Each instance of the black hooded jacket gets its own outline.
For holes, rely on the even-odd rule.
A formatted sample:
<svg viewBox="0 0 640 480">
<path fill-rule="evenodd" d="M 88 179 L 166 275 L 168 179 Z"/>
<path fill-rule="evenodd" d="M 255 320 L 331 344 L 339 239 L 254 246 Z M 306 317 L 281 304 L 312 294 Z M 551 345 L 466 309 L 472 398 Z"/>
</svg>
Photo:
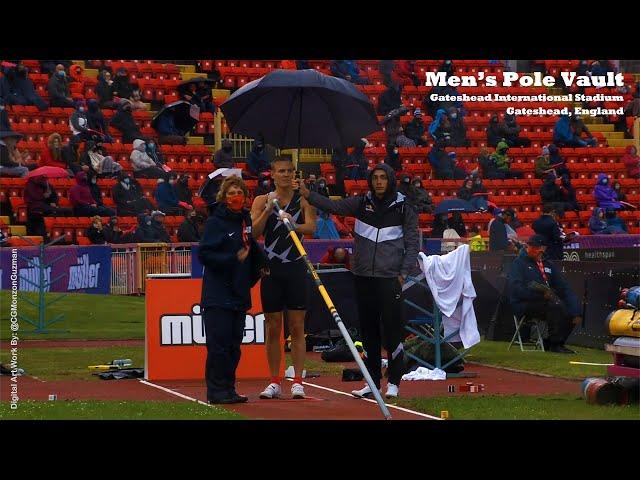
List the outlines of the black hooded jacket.
<svg viewBox="0 0 640 480">
<path fill-rule="evenodd" d="M 259 270 L 266 266 L 266 258 L 262 250 L 253 237 L 251 231 L 251 218 L 249 212 L 245 209 L 237 213 L 229 210 L 226 204 L 216 203 L 211 206 L 211 214 L 206 223 L 204 233 L 198 249 L 198 257 L 204 267 L 201 304 L 205 308 L 214 306 L 237 311 L 245 311 L 251 308 L 251 289 L 259 279 Z M 250 253 L 243 263 L 237 259 L 237 252 L 243 248 L 243 236 L 249 243 Z"/>
</svg>

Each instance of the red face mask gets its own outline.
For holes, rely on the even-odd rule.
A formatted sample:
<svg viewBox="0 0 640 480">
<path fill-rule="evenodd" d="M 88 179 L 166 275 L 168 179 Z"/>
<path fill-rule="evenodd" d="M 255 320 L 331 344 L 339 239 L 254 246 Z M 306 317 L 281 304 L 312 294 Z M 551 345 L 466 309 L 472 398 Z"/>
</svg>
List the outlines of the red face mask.
<svg viewBox="0 0 640 480">
<path fill-rule="evenodd" d="M 226 197 L 226 202 L 230 210 L 238 212 L 243 208 L 245 201 L 245 195 L 242 193 Z"/>
</svg>

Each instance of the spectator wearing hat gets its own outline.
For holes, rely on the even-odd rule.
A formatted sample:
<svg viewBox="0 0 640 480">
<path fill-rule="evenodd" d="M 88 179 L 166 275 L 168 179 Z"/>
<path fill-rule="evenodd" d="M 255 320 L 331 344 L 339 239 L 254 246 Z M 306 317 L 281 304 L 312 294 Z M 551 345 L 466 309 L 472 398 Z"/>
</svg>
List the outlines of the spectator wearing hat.
<svg viewBox="0 0 640 480">
<path fill-rule="evenodd" d="M 233 158 L 232 146 L 232 142 L 228 139 L 224 139 L 222 142 L 222 148 L 215 152 L 213 160 L 214 166 L 217 168 L 232 168 L 235 166 L 235 162 Z"/>
<path fill-rule="evenodd" d="M 119 216 L 133 216 L 152 211 L 153 207 L 150 201 L 145 198 L 138 182 L 134 179 L 130 177 L 128 173 L 124 171 L 120 171 L 118 175 L 118 181 L 112 189 L 112 197 L 116 206 L 116 209 Z"/>
<path fill-rule="evenodd" d="M 68 79 L 63 65 L 58 64 L 48 83 L 49 102 L 52 107 L 73 108 L 75 105 L 70 93 Z"/>
<path fill-rule="evenodd" d="M 504 175 L 503 179 L 504 178 L 523 178 L 523 173 L 519 171 L 511 170 L 510 165 L 512 160 L 507 154 L 510 147 L 505 141 L 500 141 L 497 146 L 495 152 L 491 156 L 495 164 L 498 171 Z"/>
<path fill-rule="evenodd" d="M 514 220 L 513 211 L 509 210 L 500 210 L 496 212 L 495 218 L 489 224 L 489 251 L 512 252 L 518 252 L 512 238 L 509 235 L 510 231 L 516 233 L 510 225 Z"/>
<path fill-rule="evenodd" d="M 254 142 L 252 149 L 249 153 L 246 160 L 248 171 L 256 177 L 258 177 L 265 172 L 269 172 L 271 168 L 263 139 L 257 138 Z"/>
<path fill-rule="evenodd" d="M 546 351 L 569 354 L 576 353 L 564 346 L 574 326 L 581 323 L 580 306 L 577 298 L 566 280 L 552 262 L 543 256 L 547 248 L 545 238 L 540 235 L 533 235 L 527 243 L 527 248 L 522 250 L 513 262 L 508 276 L 509 294 L 510 302 L 515 315 L 542 320 L 548 325 L 549 333 L 548 339 L 544 341 Z"/>
<path fill-rule="evenodd" d="M 126 99 L 122 99 L 118 105 L 118 110 L 111 120 L 110 125 L 118 130 L 122 133 L 122 143 L 132 143 L 137 139 L 145 139 L 141 132 L 139 127 L 135 121 L 132 114 L 132 106 L 130 101 Z"/>
<path fill-rule="evenodd" d="M 450 141 L 450 145 L 454 147 L 469 147 L 471 143 L 466 136 L 466 128 L 463 117 L 460 110 L 454 106 L 449 108 L 447 113 L 449 125 Z"/>
<path fill-rule="evenodd" d="M 438 109 L 435 117 L 428 129 L 430 136 L 435 140 L 433 141 L 444 143 L 445 146 L 449 146 L 451 140 L 450 125 L 448 117 L 444 109 Z"/>
<path fill-rule="evenodd" d="M 422 112 L 420 108 L 416 108 L 414 111 L 412 120 L 406 125 L 404 130 L 406 136 L 410 139 L 414 141 L 417 146 L 428 146 L 428 141 L 425 135 L 425 128 L 424 123 L 422 119 Z"/>
<path fill-rule="evenodd" d="M 481 192 L 474 192 L 474 181 L 472 177 L 468 177 L 464 179 L 462 186 L 457 193 L 457 198 L 464 200 L 470 203 L 476 210 L 482 212 L 487 211 L 488 207 L 488 203 L 486 198 L 482 195 L 475 195 L 475 193 L 483 193 Z"/>
<path fill-rule="evenodd" d="M 16 145 L 19 139 L 23 137 L 23 135 L 19 133 L 10 131 L 0 131 L 0 173 L 2 176 L 17 177 L 25 177 L 30 169 L 21 162 L 16 161 L 15 155 Z"/>
<path fill-rule="evenodd" d="M 541 155 L 536 158 L 535 163 L 535 177 L 541 179 L 545 177 L 550 171 L 549 149 L 548 146 L 544 146 L 541 151 Z"/>
<path fill-rule="evenodd" d="M 151 223 L 150 227 L 155 241 L 167 243 L 171 243 L 171 239 L 169 234 L 166 230 L 164 224 L 165 213 L 161 211 L 156 210 L 151 213 Z"/>
<path fill-rule="evenodd" d="M 146 142 L 140 138 L 133 141 L 133 149 L 130 155 L 130 157 L 134 172 L 134 176 L 138 178 L 161 178 L 165 176 L 165 172 L 157 166 L 156 162 L 147 154 L 147 149 Z"/>
<path fill-rule="evenodd" d="M 89 99 L 87 102 L 87 112 L 86 110 L 87 127 L 102 137 L 103 141 L 110 143 L 114 140 L 112 138 L 108 133 L 108 125 L 96 99 Z"/>
<path fill-rule="evenodd" d="M 593 193 L 597 206 L 603 208 L 620 209 L 621 205 L 615 191 L 610 185 L 608 176 L 604 173 L 600 173 L 597 178 L 597 182 L 594 188 Z"/>
<path fill-rule="evenodd" d="M 536 234 L 541 236 L 546 247 L 546 256 L 551 260 L 562 260 L 563 252 L 563 244 L 565 239 L 563 234 L 557 221 L 558 215 L 554 204 L 547 204 L 543 206 L 543 212 L 541 216 L 532 223 L 532 227 Z"/>
</svg>

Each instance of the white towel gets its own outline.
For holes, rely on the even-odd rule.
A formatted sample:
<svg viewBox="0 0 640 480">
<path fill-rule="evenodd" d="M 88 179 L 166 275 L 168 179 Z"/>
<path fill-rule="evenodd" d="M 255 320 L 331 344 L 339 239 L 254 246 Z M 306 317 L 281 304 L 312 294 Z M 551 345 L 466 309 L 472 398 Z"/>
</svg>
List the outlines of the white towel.
<svg viewBox="0 0 640 480">
<path fill-rule="evenodd" d="M 468 348 L 480 342 L 480 337 L 473 305 L 476 293 L 471 280 L 471 275 L 469 247 L 465 243 L 446 255 L 436 255 L 426 256 L 423 252 L 419 253 L 419 264 L 432 293 L 433 298 L 441 312 L 445 337 L 459 328 L 459 335 L 455 335 L 448 341 L 462 341 L 464 348 Z M 461 296 L 463 297 L 460 306 L 459 301 Z"/>
<path fill-rule="evenodd" d="M 418 367 L 417 369 L 409 373 L 402 376 L 401 380 L 405 381 L 422 380 L 446 380 L 446 372 L 440 369 L 431 370 L 425 367 Z"/>
</svg>

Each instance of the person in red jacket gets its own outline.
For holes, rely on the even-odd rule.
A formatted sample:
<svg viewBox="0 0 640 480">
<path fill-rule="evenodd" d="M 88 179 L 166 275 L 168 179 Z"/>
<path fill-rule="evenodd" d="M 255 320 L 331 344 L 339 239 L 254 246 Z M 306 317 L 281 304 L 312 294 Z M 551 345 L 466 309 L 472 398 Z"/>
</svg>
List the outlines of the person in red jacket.
<svg viewBox="0 0 640 480">
<path fill-rule="evenodd" d="M 102 216 L 112 216 L 116 214 L 112 209 L 102 206 L 98 206 L 90 191 L 86 173 L 82 171 L 77 173 L 75 177 L 76 181 L 76 185 L 69 190 L 69 198 L 76 216 L 93 216 L 97 215 Z"/>
<path fill-rule="evenodd" d="M 47 140 L 47 149 L 43 150 L 39 162 L 39 166 L 50 166 L 62 168 L 66 170 L 67 166 L 62 157 L 62 136 L 58 133 L 52 133 Z"/>
<path fill-rule="evenodd" d="M 640 178 L 640 157 L 637 153 L 636 147 L 633 145 L 628 145 L 625 150 L 625 154 L 620 160 L 625 164 L 629 177 L 634 178 Z"/>
<path fill-rule="evenodd" d="M 348 269 L 350 269 L 350 261 L 349 252 L 345 248 L 341 247 L 330 247 L 320 261 L 320 263 L 325 264 L 343 264 Z"/>
</svg>

